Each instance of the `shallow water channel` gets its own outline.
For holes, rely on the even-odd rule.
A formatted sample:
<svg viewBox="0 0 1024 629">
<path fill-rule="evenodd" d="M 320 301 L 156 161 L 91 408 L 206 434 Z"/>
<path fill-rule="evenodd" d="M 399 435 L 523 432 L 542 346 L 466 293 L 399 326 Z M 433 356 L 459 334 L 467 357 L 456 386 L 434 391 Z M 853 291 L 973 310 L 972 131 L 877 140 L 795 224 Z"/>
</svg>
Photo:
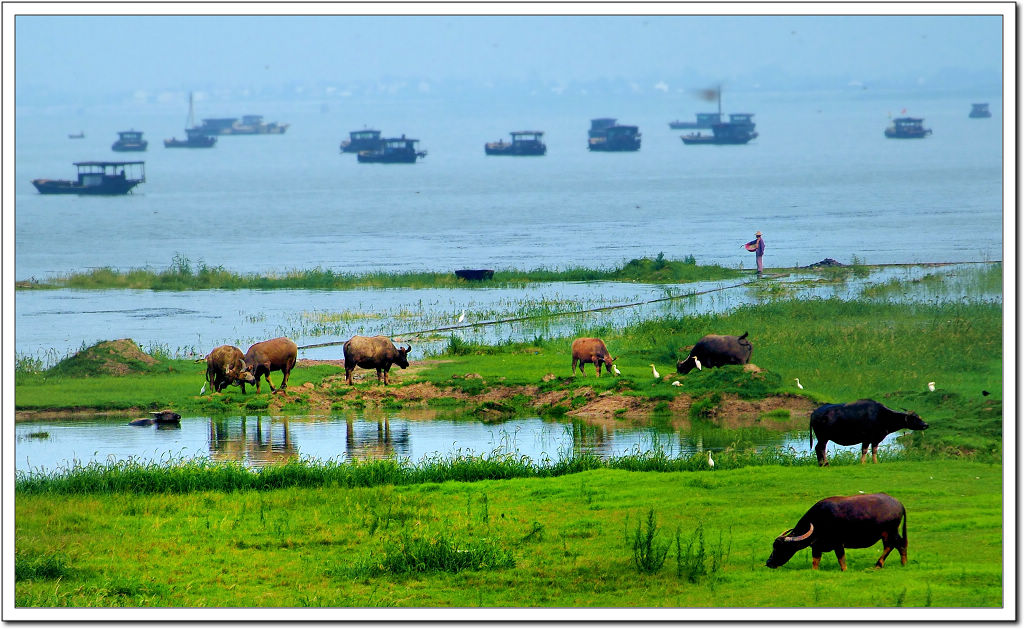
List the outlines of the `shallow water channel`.
<svg viewBox="0 0 1024 629">
<path fill-rule="evenodd" d="M 389 415 L 372 413 L 339 415 L 199 417 L 182 418 L 179 426 L 129 426 L 129 417 L 32 421 L 16 423 L 16 469 L 21 472 L 50 473 L 76 465 L 129 460 L 168 462 L 174 460 L 206 457 L 218 461 L 235 461 L 254 468 L 297 458 L 340 460 L 393 457 L 416 464 L 425 458 L 510 453 L 525 456 L 538 463 L 587 452 L 605 458 L 660 449 L 670 456 L 688 456 L 694 452 L 778 448 L 801 454 L 810 453 L 807 429 L 786 431 L 757 428 L 730 430 L 707 424 L 680 425 L 671 420 L 631 423 L 627 420 L 548 420 L 532 417 L 486 422 L 471 418 L 443 419 L 420 417 L 409 411 Z"/>
</svg>

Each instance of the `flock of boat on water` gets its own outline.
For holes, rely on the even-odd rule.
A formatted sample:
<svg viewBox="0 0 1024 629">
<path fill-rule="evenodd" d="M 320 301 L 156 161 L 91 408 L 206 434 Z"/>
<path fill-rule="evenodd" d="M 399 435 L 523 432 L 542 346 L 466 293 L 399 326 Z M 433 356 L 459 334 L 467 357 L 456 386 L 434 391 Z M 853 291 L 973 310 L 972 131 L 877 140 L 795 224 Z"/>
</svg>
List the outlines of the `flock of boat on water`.
<svg viewBox="0 0 1024 629">
<path fill-rule="evenodd" d="M 76 180 L 35 179 L 32 183 L 41 194 L 80 194 L 113 195 L 127 194 L 138 184 L 145 182 L 145 163 L 141 161 L 84 161 L 74 163 L 78 171 Z M 246 115 L 241 118 L 207 118 L 199 125 L 194 124 L 192 98 L 190 93 L 188 123 L 183 141 L 173 138 L 164 140 L 164 148 L 213 148 L 219 136 L 244 135 L 283 135 L 289 124 L 265 123 L 260 115 Z M 681 136 L 683 144 L 744 145 L 759 136 L 751 113 L 732 113 L 727 122 L 723 119 L 719 89 L 718 113 L 697 113 L 695 121 L 674 121 L 669 123 L 670 129 L 692 129 L 697 131 Z M 379 129 L 364 129 L 350 132 L 350 138 L 341 142 L 341 153 L 354 153 L 360 163 L 414 163 L 428 154 L 417 147 L 419 140 L 405 137 L 383 137 Z M 592 118 L 588 136 L 588 150 L 614 152 L 640 150 L 641 134 L 637 125 L 619 124 L 616 118 Z M 501 140 L 485 143 L 485 155 L 543 156 L 546 152 L 542 131 L 512 131 L 510 141 Z M 885 137 L 896 139 L 921 139 L 933 133 L 923 125 L 923 118 L 897 117 L 884 132 Z M 118 131 L 119 139 L 110 147 L 117 152 L 145 152 L 148 144 L 140 130 Z M 988 103 L 973 103 L 969 118 L 991 118 Z M 84 131 L 67 136 L 71 139 L 84 138 Z M 710 129 L 710 134 L 701 133 L 701 129 Z"/>
</svg>

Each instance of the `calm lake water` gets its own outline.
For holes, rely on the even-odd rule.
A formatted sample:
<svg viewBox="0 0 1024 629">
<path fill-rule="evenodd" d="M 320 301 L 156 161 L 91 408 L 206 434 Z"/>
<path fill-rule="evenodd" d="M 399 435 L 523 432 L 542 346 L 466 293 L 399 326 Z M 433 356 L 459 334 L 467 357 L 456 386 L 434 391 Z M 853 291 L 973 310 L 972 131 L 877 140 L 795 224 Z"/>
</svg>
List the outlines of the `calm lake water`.
<svg viewBox="0 0 1024 629">
<path fill-rule="evenodd" d="M 707 109 L 699 100 L 574 102 L 551 110 L 496 105 L 493 111 L 445 105 L 278 103 L 197 104 L 197 118 L 257 113 L 292 126 L 281 136 L 221 137 L 212 150 L 167 150 L 161 140 L 182 134 L 187 104 L 170 102 L 85 109 L 17 107 L 15 121 L 15 277 L 41 279 L 93 267 L 165 269 L 175 256 L 247 274 L 321 267 L 343 272 L 619 266 L 631 258 L 656 255 L 750 269 L 755 259 L 739 247 L 759 230 L 765 233 L 767 268 L 805 265 L 827 257 L 870 264 L 1002 260 L 1003 146 L 999 93 L 932 96 L 851 92 L 802 94 L 725 93 L 724 111 L 754 111 L 760 137 L 747 146 L 685 146 L 666 123 Z M 655 316 L 717 311 L 759 299 L 750 289 L 725 282 L 673 287 L 627 284 L 558 283 L 509 290 L 217 291 L 174 293 L 143 291 L 21 291 L 15 297 L 15 352 L 51 363 L 87 344 L 120 337 L 182 355 L 288 334 L 301 346 L 375 332 L 396 335 L 453 325 L 464 308 L 468 323 L 520 316 L 542 301 L 547 313 L 651 301 L 691 291 L 722 288 L 706 295 L 568 317 L 459 329 L 461 339 L 485 342 L 527 339 L 597 325 L 620 326 Z M 255 464 L 286 450 L 321 458 L 351 455 L 366 447 L 413 459 L 464 448 L 487 453 L 511 434 L 525 454 L 556 456 L 561 448 L 590 448 L 603 455 L 625 452 L 652 437 L 677 449 L 729 446 L 672 430 L 617 428 L 593 437 L 568 425 L 524 418 L 498 426 L 467 422 L 422 422 L 397 416 L 389 421 L 390 443 L 379 443 L 376 422 L 332 418 L 266 418 L 226 419 L 223 428 L 208 418 L 185 418 L 180 430 L 139 429 L 114 421 L 17 424 L 18 469 L 78 459 L 196 453 L 216 457 L 230 451 Z M 72 178 L 74 161 L 145 159 L 148 180 L 130 197 L 40 196 L 31 184 L 33 178 Z M 367 165 L 337 151 L 339 142 L 364 125 L 417 138 L 429 155 L 416 165 Z M 640 127 L 644 147 L 637 153 L 601 154 L 585 150 L 589 119 L 606 115 Z M 538 158 L 485 157 L 482 145 L 523 127 L 544 130 L 549 154 Z M 882 130 L 905 107 L 935 131 L 924 141 L 887 141 Z M 151 146 L 142 155 L 111 152 L 118 130 L 143 130 Z M 776 433 L 750 440 L 754 446 L 808 447 L 799 436 Z M 452 332 L 412 336 L 414 360 Z M 857 287 L 799 289 L 797 297 L 848 295 Z M 970 120 L 970 102 L 990 101 L 994 118 Z M 339 358 L 339 346 L 305 351 L 300 358 Z M 921 269 L 882 271 L 871 280 L 924 273 Z M 28 437 L 29 432 L 49 432 L 47 439 Z M 66 138 L 82 129 L 85 140 Z"/>
</svg>

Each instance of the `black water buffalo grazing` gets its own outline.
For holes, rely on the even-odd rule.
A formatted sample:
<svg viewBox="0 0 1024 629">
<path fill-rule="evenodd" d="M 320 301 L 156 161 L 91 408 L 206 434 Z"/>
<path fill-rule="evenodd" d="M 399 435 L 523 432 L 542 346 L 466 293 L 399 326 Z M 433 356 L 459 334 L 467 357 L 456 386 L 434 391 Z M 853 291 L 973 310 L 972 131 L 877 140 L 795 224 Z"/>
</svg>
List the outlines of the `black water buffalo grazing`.
<svg viewBox="0 0 1024 629">
<path fill-rule="evenodd" d="M 585 363 L 594 363 L 598 378 L 601 374 L 602 363 L 610 374 L 613 368 L 613 364 L 617 357 L 611 357 L 604 342 L 600 339 L 587 337 L 575 339 L 571 345 L 572 361 L 572 372 L 575 376 L 575 370 L 578 363 L 581 374 L 585 375 L 584 368 Z"/>
<path fill-rule="evenodd" d="M 261 377 L 265 378 L 272 392 L 276 390 L 270 379 L 270 373 L 274 371 L 282 371 L 281 390 L 286 389 L 290 371 L 294 368 L 297 358 L 297 345 L 291 340 L 283 336 L 273 339 L 256 343 L 249 348 L 244 357 L 246 369 L 255 380 L 256 391 L 260 394 Z M 245 393 L 245 382 L 241 382 L 242 393 Z"/>
<path fill-rule="evenodd" d="M 748 333 L 744 332 L 742 336 L 709 334 L 701 338 L 690 351 L 688 357 L 684 360 L 677 362 L 677 373 L 685 375 L 695 368 L 716 367 L 727 365 L 740 365 L 749 363 L 752 353 L 752 345 L 747 339 Z"/>
<path fill-rule="evenodd" d="M 824 404 L 811 413 L 809 424 L 810 431 L 809 440 L 813 446 L 815 433 L 819 442 L 814 446 L 819 466 L 828 465 L 826 447 L 828 440 L 846 446 L 861 444 L 862 448 L 861 464 L 865 463 L 869 444 L 872 449 L 872 460 L 877 464 L 877 449 L 880 442 L 889 434 L 902 429 L 921 430 L 927 429 L 928 425 L 916 413 L 894 411 L 873 400 L 863 399 L 844 404 Z"/>
<path fill-rule="evenodd" d="M 229 345 L 222 345 L 211 351 L 204 359 L 207 365 L 206 374 L 206 380 L 210 385 L 213 392 L 220 392 L 229 385 L 243 383 L 252 384 L 256 383 L 255 377 L 247 369 L 245 356 L 239 348 Z"/>
<path fill-rule="evenodd" d="M 390 384 L 389 371 L 393 363 L 404 369 L 409 366 L 408 354 L 411 349 L 411 344 L 405 348 L 396 347 L 388 337 L 384 336 L 367 337 L 359 336 L 354 336 L 343 345 L 347 384 L 352 385 L 352 374 L 356 366 L 367 369 L 376 368 L 378 384 L 382 381 L 382 372 L 384 385 Z"/>
<path fill-rule="evenodd" d="M 894 547 L 898 550 L 904 566 L 907 562 L 906 510 L 899 501 L 884 493 L 876 494 L 830 497 L 819 501 L 808 510 L 793 528 L 784 532 L 774 540 L 772 552 L 765 565 L 770 568 L 777 568 L 785 563 L 798 551 L 809 546 L 812 550 L 812 569 L 818 569 L 822 553 L 834 551 L 842 571 L 846 571 L 845 548 L 867 548 L 873 546 L 880 538 L 883 543 L 883 553 L 875 564 L 876 568 L 882 568 L 885 560 Z M 901 519 L 903 523 L 902 537 L 898 532 Z"/>
</svg>

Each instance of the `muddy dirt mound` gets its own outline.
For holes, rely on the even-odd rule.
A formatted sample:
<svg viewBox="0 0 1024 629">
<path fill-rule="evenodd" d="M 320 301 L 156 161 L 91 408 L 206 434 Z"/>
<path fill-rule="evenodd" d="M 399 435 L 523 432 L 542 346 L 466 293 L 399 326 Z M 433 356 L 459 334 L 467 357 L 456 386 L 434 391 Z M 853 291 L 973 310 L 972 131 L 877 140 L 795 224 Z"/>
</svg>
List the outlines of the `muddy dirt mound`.
<svg viewBox="0 0 1024 629">
<path fill-rule="evenodd" d="M 111 341 L 103 341 L 81 351 L 61 361 L 48 371 L 73 376 L 113 375 L 118 376 L 149 371 L 149 367 L 159 362 L 155 358 L 147 354 L 131 339 L 119 339 Z"/>
</svg>

